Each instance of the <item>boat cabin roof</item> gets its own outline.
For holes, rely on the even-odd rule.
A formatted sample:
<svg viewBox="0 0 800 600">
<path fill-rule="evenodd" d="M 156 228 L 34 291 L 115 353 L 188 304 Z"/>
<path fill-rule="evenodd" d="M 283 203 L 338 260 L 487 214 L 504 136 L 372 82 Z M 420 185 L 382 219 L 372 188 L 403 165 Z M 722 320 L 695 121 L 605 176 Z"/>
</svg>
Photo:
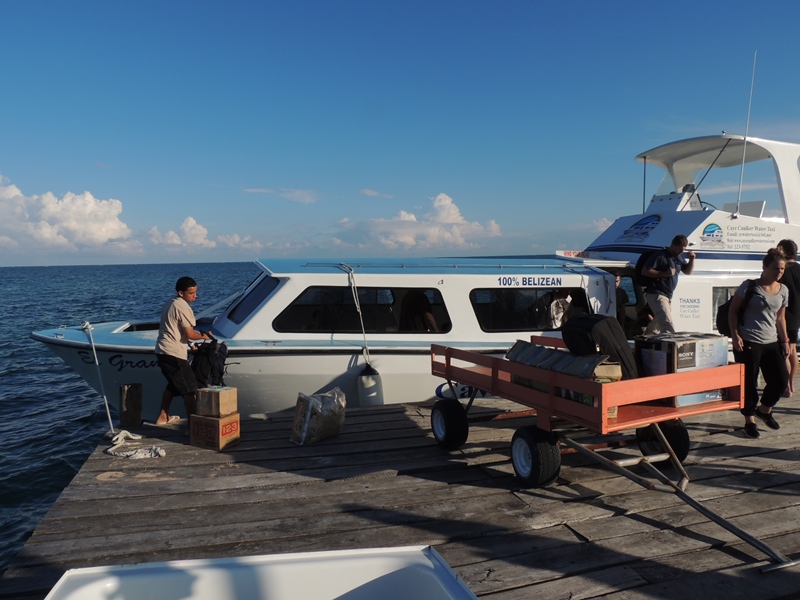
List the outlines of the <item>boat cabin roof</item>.
<svg viewBox="0 0 800 600">
<path fill-rule="evenodd" d="M 347 273 L 349 269 L 358 274 L 462 274 L 466 275 L 495 273 L 502 271 L 521 273 L 539 273 L 551 271 L 565 271 L 588 274 L 597 270 L 578 263 L 558 258 L 516 257 L 514 258 L 436 258 L 386 259 L 260 259 L 256 264 L 263 270 L 273 276 L 277 277 L 301 274 L 320 274 Z"/>
<path fill-rule="evenodd" d="M 713 163 L 718 168 L 725 168 L 742 164 L 743 154 L 744 136 L 724 135 L 693 138 L 667 143 L 641 153 L 635 157 L 637 161 L 657 166 L 670 171 L 676 163 L 690 164 L 694 169 L 705 168 Z M 770 158 L 771 153 L 767 146 L 780 143 L 768 140 L 762 140 L 758 138 L 748 138 L 745 153 L 745 162 L 751 162 Z"/>
</svg>

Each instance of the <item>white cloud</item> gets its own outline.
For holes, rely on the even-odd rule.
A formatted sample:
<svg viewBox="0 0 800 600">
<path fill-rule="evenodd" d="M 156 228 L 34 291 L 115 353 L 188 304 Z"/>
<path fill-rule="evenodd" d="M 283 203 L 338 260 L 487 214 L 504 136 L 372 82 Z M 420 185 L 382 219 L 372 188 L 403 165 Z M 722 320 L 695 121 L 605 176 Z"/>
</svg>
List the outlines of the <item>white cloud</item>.
<svg viewBox="0 0 800 600">
<path fill-rule="evenodd" d="M 157 226 L 153 226 L 148 232 L 149 241 L 154 245 L 181 246 L 183 243 L 179 235 L 171 230 L 164 234 L 161 234 Z"/>
<path fill-rule="evenodd" d="M 317 202 L 318 194 L 315 190 L 292 189 L 287 189 L 283 188 L 279 194 L 282 197 L 289 200 L 303 204 L 311 204 Z"/>
<path fill-rule="evenodd" d="M 274 193 L 274 191 L 268 188 L 247 188 L 243 190 L 245 193 L 258 194 L 269 194 Z"/>
<path fill-rule="evenodd" d="M 263 248 L 263 244 L 250 236 L 246 236 L 242 237 L 237 234 L 230 235 L 220 235 L 215 239 L 221 244 L 231 248 L 239 248 L 249 250 L 259 251 Z"/>
<path fill-rule="evenodd" d="M 367 188 L 360 189 L 360 194 L 370 197 L 393 198 L 393 195 L 385 193 L 379 192 L 379 191 Z"/>
<path fill-rule="evenodd" d="M 208 239 L 208 229 L 196 222 L 194 218 L 190 216 L 185 219 L 180 228 L 183 235 L 183 238 L 187 244 L 211 248 L 216 247 L 216 242 Z"/>
<path fill-rule="evenodd" d="M 76 253 L 101 249 L 105 252 L 139 252 L 141 249 L 131 230 L 120 218 L 123 209 L 121 201 L 114 199 L 103 200 L 95 198 L 89 191 L 78 194 L 69 192 L 60 198 L 49 192 L 42 195 L 25 196 L 17 186 L 10 184 L 6 178 L 0 177 L 0 245 L 5 248 L 27 253 L 40 254 L 51 251 Z"/>
<path fill-rule="evenodd" d="M 396 211 L 393 215 L 359 220 L 341 215 L 335 223 L 315 226 L 303 220 L 294 227 L 290 222 L 283 223 L 259 240 L 258 234 L 213 233 L 194 216 L 186 216 L 178 227 L 164 230 L 162 223 L 135 234 L 122 219 L 123 203 L 116 199 L 97 199 L 89 191 L 81 194 L 68 193 L 59 198 L 49 192 L 39 196 L 25 196 L 19 188 L 0 175 L 0 260 L 5 264 L 56 264 L 68 262 L 94 264 L 116 260 L 128 263 L 134 256 L 141 260 L 162 260 L 165 253 L 179 252 L 181 256 L 197 256 L 232 259 L 251 258 L 253 254 L 294 256 L 318 256 L 333 252 L 353 252 L 363 256 L 374 256 L 396 251 L 406 251 L 411 255 L 426 253 L 446 254 L 475 249 L 488 252 L 508 237 L 500 238 L 502 228 L 493 220 L 482 222 L 467 220 L 451 197 L 443 193 L 431 199 L 426 212 L 418 208 Z M 280 195 L 301 203 L 315 203 L 318 194 L 313 190 L 285 189 L 278 192 L 263 191 Z"/>
<path fill-rule="evenodd" d="M 486 238 L 498 236 L 502 233 L 500 227 L 493 219 L 484 224 L 467 221 L 462 215 L 458 207 L 448 195 L 441 193 L 432 200 L 433 211 L 420 217 L 412 213 L 402 210 L 390 219 L 378 218 L 355 223 L 343 220 L 338 223 L 342 229 L 334 237 L 335 243 L 341 246 L 360 248 L 377 245 L 388 250 L 459 250 L 483 247 Z"/>
<path fill-rule="evenodd" d="M 208 239 L 208 230 L 196 221 L 193 217 L 189 216 L 182 223 L 180 227 L 180 235 L 172 230 L 162 235 L 156 225 L 149 230 L 148 235 L 150 242 L 155 245 L 173 246 L 203 248 L 213 248 L 218 245 L 215 241 Z"/>
</svg>

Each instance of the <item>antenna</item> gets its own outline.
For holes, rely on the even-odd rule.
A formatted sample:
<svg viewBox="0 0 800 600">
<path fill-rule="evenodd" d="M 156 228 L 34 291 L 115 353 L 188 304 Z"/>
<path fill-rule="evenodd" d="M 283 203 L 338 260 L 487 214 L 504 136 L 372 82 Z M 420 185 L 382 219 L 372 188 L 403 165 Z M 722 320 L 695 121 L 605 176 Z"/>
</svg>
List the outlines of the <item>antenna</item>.
<svg viewBox="0 0 800 600">
<path fill-rule="evenodd" d="M 737 206 L 735 217 L 737 219 L 739 215 L 743 182 L 744 169 L 746 160 L 746 147 L 749 130 L 750 117 L 752 102 L 757 56 L 757 49 L 754 55 L 753 69 L 751 81 L 750 97 L 749 99 L 747 117 L 746 127 L 743 146 L 743 154 L 738 193 Z"/>
<path fill-rule="evenodd" d="M 642 211 L 643 215 L 646 211 L 645 205 L 646 199 L 646 174 L 647 160 L 647 156 L 644 156 L 643 165 L 644 165 L 643 170 L 643 180 Z"/>
</svg>

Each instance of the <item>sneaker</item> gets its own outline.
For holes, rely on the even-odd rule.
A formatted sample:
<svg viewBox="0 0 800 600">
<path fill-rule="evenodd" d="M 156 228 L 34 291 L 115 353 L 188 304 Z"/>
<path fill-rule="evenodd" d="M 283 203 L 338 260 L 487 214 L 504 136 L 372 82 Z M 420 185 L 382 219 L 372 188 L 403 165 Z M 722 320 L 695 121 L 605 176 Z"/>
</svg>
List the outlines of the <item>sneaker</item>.
<svg viewBox="0 0 800 600">
<path fill-rule="evenodd" d="M 756 439 L 760 437 L 760 434 L 757 425 L 754 423 L 745 423 L 744 432 L 746 437 Z"/>
<path fill-rule="evenodd" d="M 761 420 L 771 429 L 776 430 L 780 429 L 780 425 L 774 418 L 771 413 L 767 414 L 757 410 L 755 412 L 755 416 Z"/>
</svg>

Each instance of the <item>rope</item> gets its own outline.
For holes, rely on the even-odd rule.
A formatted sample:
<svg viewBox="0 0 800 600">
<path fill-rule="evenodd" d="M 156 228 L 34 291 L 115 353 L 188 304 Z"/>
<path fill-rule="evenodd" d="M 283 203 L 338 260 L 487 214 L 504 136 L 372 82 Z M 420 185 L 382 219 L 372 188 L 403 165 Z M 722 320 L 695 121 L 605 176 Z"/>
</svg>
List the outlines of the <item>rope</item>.
<svg viewBox="0 0 800 600">
<path fill-rule="evenodd" d="M 106 395 L 103 382 L 98 359 L 92 334 L 92 326 L 87 320 L 81 324 L 81 328 L 86 332 L 89 338 L 93 354 L 101 391 L 103 397 L 107 415 L 111 432 L 114 433 L 114 428 Z"/>
<path fill-rule="evenodd" d="M 106 433 L 106 437 L 111 437 L 111 446 L 104 451 L 105 453 L 115 457 L 134 459 L 153 458 L 165 457 L 166 452 L 163 448 L 156 446 L 152 446 L 148 448 L 141 448 L 125 450 L 121 450 L 120 447 L 125 444 L 126 440 L 138 440 L 143 439 L 141 435 L 122 430 L 115 434 L 113 430 Z"/>
<path fill-rule="evenodd" d="M 341 263 L 341 267 L 347 271 L 351 289 L 354 299 L 355 306 L 359 317 L 364 344 L 364 353 L 365 361 L 368 366 L 371 366 L 370 362 L 369 351 L 363 318 L 355 280 L 354 269 L 345 263 Z"/>
</svg>

